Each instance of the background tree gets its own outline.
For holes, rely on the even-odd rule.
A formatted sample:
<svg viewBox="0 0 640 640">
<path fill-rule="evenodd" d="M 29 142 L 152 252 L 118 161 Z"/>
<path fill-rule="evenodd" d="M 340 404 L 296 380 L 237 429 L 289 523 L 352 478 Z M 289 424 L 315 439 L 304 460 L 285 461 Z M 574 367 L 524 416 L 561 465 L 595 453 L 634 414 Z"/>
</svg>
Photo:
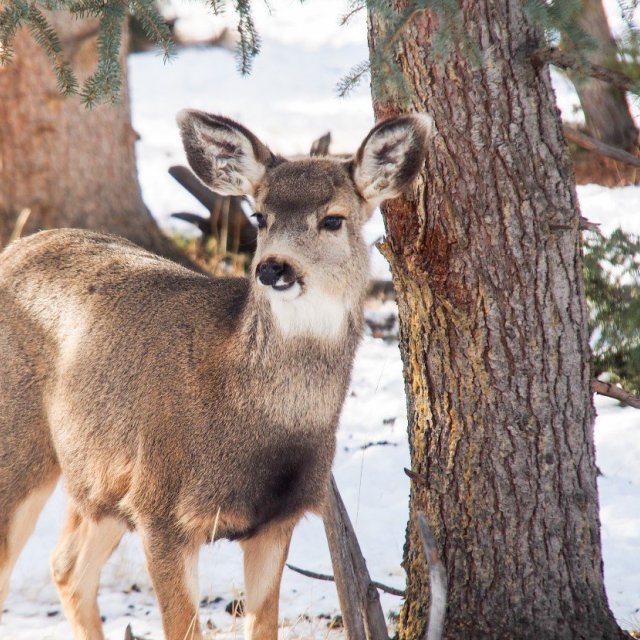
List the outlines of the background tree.
<svg viewBox="0 0 640 640">
<path fill-rule="evenodd" d="M 429 150 L 421 189 L 384 207 L 388 237 L 383 249 L 391 264 L 398 302 L 408 407 L 412 469 L 425 480 L 412 486 L 410 511 L 425 510 L 441 545 L 450 585 L 446 638 L 623 638 L 608 607 L 603 582 L 593 432 L 589 338 L 580 253 L 579 216 L 572 171 L 554 101 L 548 70 L 532 61 L 532 53 L 544 43 L 519 0 L 463 0 L 460 4 L 396 2 L 370 2 L 369 40 L 372 59 L 372 93 L 377 120 L 409 110 L 431 112 L 440 135 Z M 399 621 L 401 638 L 423 637 L 429 598 L 426 564 L 413 517 L 406 542 L 407 599 Z M 434 47 L 451 24 L 460 36 L 443 60 L 434 56 Z M 391 84 L 381 62 L 391 51 L 400 68 L 402 83 Z M 406 102 L 394 89 L 403 83 L 410 97 Z"/>
<path fill-rule="evenodd" d="M 6 243 L 14 230 L 19 213 L 25 208 L 31 210 L 23 233 L 54 227 L 79 227 L 121 235 L 155 252 L 188 264 L 188 260 L 161 232 L 142 201 L 135 165 L 134 145 L 135 135 L 131 123 L 125 64 L 114 63 L 117 75 L 123 74 L 120 100 L 87 109 L 81 96 L 65 97 L 59 91 L 60 83 L 45 49 L 38 44 L 25 28 L 17 32 L 14 44 L 15 52 L 11 63 L 0 68 L 0 245 Z M 74 20 L 62 13 L 47 16 L 59 37 L 62 57 L 69 62 L 81 82 L 87 79 L 95 72 L 102 44 L 96 19 Z M 121 48 L 119 29 L 115 35 L 121 63 L 126 55 L 126 34 Z"/>
<path fill-rule="evenodd" d="M 579 69 L 569 71 L 569 75 L 576 88 L 585 117 L 587 131 L 593 137 L 605 143 L 630 151 L 634 150 L 638 143 L 638 130 L 631 116 L 625 93 L 620 89 L 608 83 L 580 73 Z M 606 14 L 601 0 L 581 0 L 577 17 L 577 25 L 591 41 L 590 46 L 579 53 L 586 57 L 590 63 L 611 67 L 616 67 L 619 49 L 611 34 Z M 565 35 L 562 46 L 569 52 L 576 49 L 576 43 Z"/>
</svg>

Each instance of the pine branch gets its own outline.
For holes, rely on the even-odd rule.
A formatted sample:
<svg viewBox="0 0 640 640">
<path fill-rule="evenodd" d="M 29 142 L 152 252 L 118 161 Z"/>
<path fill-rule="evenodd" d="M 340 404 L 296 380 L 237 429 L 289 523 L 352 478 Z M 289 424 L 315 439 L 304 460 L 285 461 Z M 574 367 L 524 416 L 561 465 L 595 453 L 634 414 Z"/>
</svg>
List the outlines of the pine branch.
<svg viewBox="0 0 640 640">
<path fill-rule="evenodd" d="M 165 63 L 174 53 L 175 47 L 172 39 L 170 30 L 155 4 L 155 0 L 129 0 L 131 12 L 138 20 L 149 40 L 163 49 Z"/>
<path fill-rule="evenodd" d="M 29 9 L 28 3 L 22 0 L 18 0 L 8 4 L 0 11 L 0 65 L 6 64 L 13 56 L 14 51 L 13 46 L 17 29 L 28 19 Z"/>
<path fill-rule="evenodd" d="M 347 75 L 342 78 L 336 86 L 336 90 L 339 97 L 344 97 L 360 83 L 364 77 L 371 70 L 371 65 L 369 61 L 362 61 L 351 69 Z"/>
<path fill-rule="evenodd" d="M 250 0 L 235 0 L 235 9 L 238 15 L 238 26 L 239 40 L 237 48 L 238 68 L 239 72 L 243 75 L 248 75 L 251 69 L 252 63 L 260 48 L 260 44 L 259 39 L 251 13 L 251 5 Z"/>
<path fill-rule="evenodd" d="M 62 51 L 62 45 L 56 31 L 51 27 L 46 18 L 39 8 L 32 2 L 29 8 L 28 17 L 29 28 L 33 38 L 36 42 L 46 53 L 53 65 L 57 77 L 58 89 L 64 95 L 70 95 L 77 92 L 78 84 L 72 69 L 69 63 L 64 57 Z"/>
<path fill-rule="evenodd" d="M 95 73 L 86 80 L 82 92 L 82 98 L 87 107 L 92 108 L 98 101 L 107 100 L 113 102 L 117 101 L 121 87 L 121 70 L 119 62 L 119 53 L 122 36 L 122 29 L 125 16 L 125 6 L 119 2 L 113 2 L 104 12 L 99 22 L 98 35 L 98 65 Z"/>
<path fill-rule="evenodd" d="M 613 85 L 622 90 L 640 94 L 638 82 L 620 71 L 613 70 L 598 64 L 589 62 L 587 59 L 562 51 L 556 47 L 547 47 L 533 52 L 532 59 L 539 64 L 551 64 L 565 70 L 569 69 L 608 83 Z"/>
</svg>

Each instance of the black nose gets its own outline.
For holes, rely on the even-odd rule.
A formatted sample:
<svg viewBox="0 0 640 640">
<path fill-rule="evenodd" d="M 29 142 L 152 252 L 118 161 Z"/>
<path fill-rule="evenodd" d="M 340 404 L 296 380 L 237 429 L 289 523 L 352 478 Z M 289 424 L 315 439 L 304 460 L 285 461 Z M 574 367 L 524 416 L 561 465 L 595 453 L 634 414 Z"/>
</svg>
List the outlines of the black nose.
<svg viewBox="0 0 640 640">
<path fill-rule="evenodd" d="M 271 286 L 275 285 L 285 272 L 285 264 L 274 259 L 267 259 L 258 265 L 256 273 L 261 283 L 267 286 Z"/>
</svg>

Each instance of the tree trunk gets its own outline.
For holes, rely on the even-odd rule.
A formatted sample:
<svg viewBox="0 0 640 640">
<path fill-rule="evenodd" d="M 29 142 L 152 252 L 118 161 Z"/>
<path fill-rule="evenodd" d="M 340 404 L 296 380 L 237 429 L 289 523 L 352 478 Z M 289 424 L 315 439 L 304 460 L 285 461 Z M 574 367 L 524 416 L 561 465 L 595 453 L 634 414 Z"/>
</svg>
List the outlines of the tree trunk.
<svg viewBox="0 0 640 640">
<path fill-rule="evenodd" d="M 125 64 L 122 96 L 119 104 L 98 106 L 91 110 L 86 109 L 78 97 L 66 98 L 59 95 L 50 61 L 28 32 L 24 30 L 17 35 L 15 59 L 0 70 L 0 247 L 12 236 L 18 215 L 24 208 L 31 209 L 23 233 L 57 227 L 79 227 L 121 235 L 153 251 L 186 264 L 192 264 L 160 231 L 142 201 L 136 173 L 134 150 L 135 134 L 131 126 Z M 92 20 L 75 21 L 67 16 L 53 15 L 51 19 L 81 80 L 95 70 L 97 56 L 96 22 Z"/>
<path fill-rule="evenodd" d="M 462 0 L 460 22 L 469 44 L 454 47 L 446 61 L 433 60 L 429 48 L 438 22 L 431 12 L 418 12 L 395 42 L 394 53 L 407 83 L 415 93 L 412 109 L 431 112 L 439 133 L 429 149 L 422 184 L 412 193 L 385 206 L 387 237 L 383 250 L 391 264 L 398 301 L 408 408 L 412 468 L 427 481 L 411 486 L 410 512 L 425 511 L 445 561 L 450 588 L 445 638 L 623 638 L 608 607 L 603 584 L 594 448 L 587 317 L 581 269 L 579 215 L 572 171 L 554 101 L 548 69 L 534 67 L 529 57 L 539 40 L 517 0 Z M 408 528 L 404 564 L 407 574 L 407 596 L 400 620 L 400 638 L 422 639 L 428 621 L 428 571 L 413 514 Z M 402 112 L 399 101 L 380 95 L 378 70 L 372 70 L 374 108 L 378 120 Z M 369 45 L 373 54 L 382 46 L 385 26 L 374 11 L 370 13 Z M 395 0 L 394 7 L 406 8 L 410 0 Z"/>
<path fill-rule="evenodd" d="M 568 74 L 576 88 L 585 117 L 587 129 L 591 136 L 610 145 L 631 151 L 638 146 L 638 131 L 631 116 L 624 92 L 608 83 L 575 73 Z M 583 0 L 583 9 L 578 23 L 580 28 L 594 40 L 596 48 L 587 55 L 591 63 L 609 66 L 616 61 L 616 46 L 610 32 L 606 15 L 601 0 Z"/>
</svg>

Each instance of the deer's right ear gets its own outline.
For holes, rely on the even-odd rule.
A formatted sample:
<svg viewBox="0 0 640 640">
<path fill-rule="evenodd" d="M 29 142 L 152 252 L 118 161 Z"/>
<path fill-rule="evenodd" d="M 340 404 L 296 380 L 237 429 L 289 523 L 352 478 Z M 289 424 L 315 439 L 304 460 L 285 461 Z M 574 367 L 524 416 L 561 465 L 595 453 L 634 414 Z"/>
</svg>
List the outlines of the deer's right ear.
<svg viewBox="0 0 640 640">
<path fill-rule="evenodd" d="M 253 134 L 243 126 L 229 119 L 195 110 L 183 110 L 176 117 L 189 164 L 198 177 L 216 192 L 222 195 L 253 195 L 256 188 L 263 178 L 267 168 L 277 160 L 272 152 Z"/>
<path fill-rule="evenodd" d="M 426 140 L 434 134 L 433 120 L 426 114 L 411 114 L 382 121 L 370 131 L 360 147 L 353 161 L 353 178 L 360 195 L 373 206 L 377 206 L 386 200 L 397 196 L 412 182 L 424 165 Z"/>
</svg>

